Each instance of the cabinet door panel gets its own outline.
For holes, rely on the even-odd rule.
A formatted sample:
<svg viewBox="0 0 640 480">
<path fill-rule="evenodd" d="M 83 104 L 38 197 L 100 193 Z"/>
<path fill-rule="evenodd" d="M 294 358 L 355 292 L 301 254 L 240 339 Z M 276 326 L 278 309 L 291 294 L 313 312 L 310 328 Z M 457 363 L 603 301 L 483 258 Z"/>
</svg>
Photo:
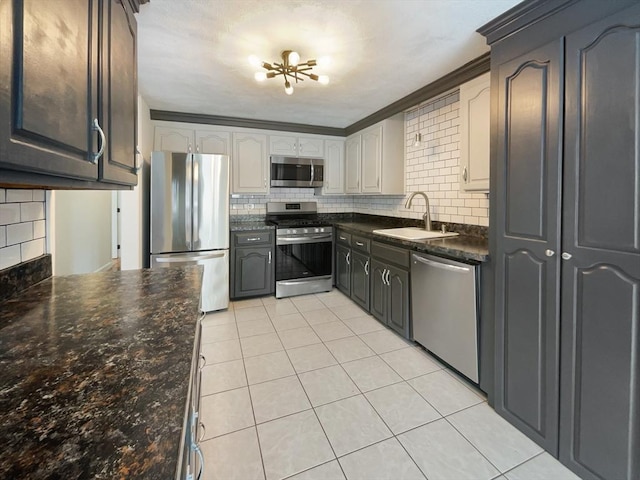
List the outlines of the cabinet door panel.
<svg viewBox="0 0 640 480">
<path fill-rule="evenodd" d="M 270 149 L 269 147 L 270 154 L 275 155 L 280 155 L 297 157 L 298 153 L 298 146 L 296 137 L 282 136 L 272 135 L 269 137 L 269 141 Z"/>
<path fill-rule="evenodd" d="M 0 12 L 0 165 L 5 168 L 37 173 L 51 173 L 71 178 L 94 180 L 98 177 L 97 166 L 89 162 L 96 148 L 95 136 L 91 129 L 91 121 L 97 117 L 97 2 L 82 0 L 58 1 L 17 0 L 3 2 Z"/>
<path fill-rule="evenodd" d="M 352 265 L 351 286 L 351 298 L 359 305 L 366 310 L 369 311 L 370 289 L 369 275 L 370 269 L 370 260 L 368 256 L 352 251 L 352 256 L 351 261 Z"/>
<path fill-rule="evenodd" d="M 164 151 L 188 153 L 193 150 L 194 138 L 194 131 L 189 129 L 176 128 L 172 127 L 156 126 L 154 134 L 154 150 L 159 151 Z"/>
<path fill-rule="evenodd" d="M 298 155 L 302 157 L 310 157 L 321 158 L 323 157 L 324 143 L 323 139 L 309 138 L 302 137 L 298 139 Z"/>
<path fill-rule="evenodd" d="M 398 333 L 406 338 L 411 338 L 410 325 L 410 305 L 409 294 L 410 290 L 409 281 L 409 273 L 404 270 L 398 269 L 394 267 L 389 267 L 390 272 L 388 276 L 389 281 L 388 290 L 388 325 Z"/>
<path fill-rule="evenodd" d="M 349 248 L 342 245 L 336 245 L 336 260 L 335 279 L 336 287 L 348 296 L 351 294 L 351 275 L 350 254 L 351 250 Z"/>
<path fill-rule="evenodd" d="M 100 162 L 99 174 L 100 180 L 132 185 L 137 184 L 137 175 L 135 171 L 137 136 L 137 96 L 136 23 L 133 14 L 125 2 L 118 2 L 114 0 L 109 0 L 104 3 L 101 22 L 102 30 L 102 48 L 103 52 L 102 63 L 100 96 L 101 100 L 101 125 L 105 131 L 107 146 Z"/>
<path fill-rule="evenodd" d="M 341 140 L 326 140 L 326 149 L 324 173 L 324 177 L 323 194 L 344 194 L 344 151 L 345 143 Z"/>
<path fill-rule="evenodd" d="M 235 273 L 234 277 L 235 297 L 266 295 L 272 292 L 272 270 L 269 261 L 271 248 L 258 248 L 254 249 L 246 248 L 235 250 Z"/>
<path fill-rule="evenodd" d="M 381 183 L 382 143 L 382 126 L 377 126 L 362 133 L 361 169 L 362 187 L 362 193 L 376 193 L 381 191 Z"/>
<path fill-rule="evenodd" d="M 205 154 L 215 154 L 230 155 L 230 132 L 212 132 L 204 130 L 196 130 L 195 135 L 196 151 Z"/>
<path fill-rule="evenodd" d="M 496 347 L 496 411 L 553 454 L 558 450 L 558 398 L 559 258 L 555 253 L 559 246 L 559 186 L 561 163 L 559 152 L 562 128 L 559 107 L 562 103 L 562 88 L 560 72 L 563 45 L 558 41 L 501 65 L 498 74 L 498 132 L 496 162 L 498 195 L 496 217 Z M 518 359 L 513 344 L 518 345 L 529 359 L 540 359 L 534 366 Z"/>
<path fill-rule="evenodd" d="M 566 141 L 563 220 L 563 250 L 573 256 L 563 263 L 561 433 L 560 458 L 584 479 L 640 479 L 640 424 L 638 414 L 640 406 L 640 349 L 638 339 L 640 324 L 640 148 L 638 144 L 640 109 L 640 6 L 636 5 L 569 35 L 566 40 L 565 131 L 570 143 Z"/>
<path fill-rule="evenodd" d="M 464 191 L 489 191 L 490 123 L 490 74 L 488 73 L 460 86 L 460 124 L 461 186 Z"/>
<path fill-rule="evenodd" d="M 384 324 L 387 324 L 387 298 L 388 294 L 386 284 L 383 279 L 386 272 L 386 265 L 374 259 L 371 259 L 371 271 L 370 282 L 371 287 L 370 300 L 370 313 Z"/>
<path fill-rule="evenodd" d="M 361 154 L 361 139 L 360 135 L 356 135 L 346 140 L 345 149 L 345 187 L 346 193 L 359 193 L 360 191 Z"/>
<path fill-rule="evenodd" d="M 267 136 L 258 134 L 237 134 L 233 133 L 233 138 L 232 179 L 233 193 L 268 193 L 268 165 L 269 159 L 267 153 Z"/>
</svg>

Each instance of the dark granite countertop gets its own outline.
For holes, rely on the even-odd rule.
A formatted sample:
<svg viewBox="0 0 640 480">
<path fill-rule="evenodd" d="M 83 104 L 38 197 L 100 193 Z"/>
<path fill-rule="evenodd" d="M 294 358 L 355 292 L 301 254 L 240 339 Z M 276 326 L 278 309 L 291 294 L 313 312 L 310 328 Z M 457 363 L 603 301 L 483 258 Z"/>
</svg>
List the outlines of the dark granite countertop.
<svg viewBox="0 0 640 480">
<path fill-rule="evenodd" d="M 483 262 L 488 260 L 489 256 L 487 239 L 479 237 L 461 234 L 456 237 L 452 237 L 428 240 L 406 240 L 373 233 L 374 230 L 386 228 L 394 228 L 395 226 L 388 223 L 368 222 L 337 222 L 333 225 L 351 233 L 361 234 L 365 234 L 375 240 L 402 246 L 417 251 L 439 255 L 461 260 L 470 261 Z"/>
<path fill-rule="evenodd" d="M 275 225 L 270 224 L 263 220 L 261 221 L 233 221 L 233 219 L 230 223 L 230 232 L 247 231 L 252 231 L 270 229 L 275 229 Z"/>
<path fill-rule="evenodd" d="M 199 311 L 200 267 L 100 273 L 49 278 L 25 290 L 15 297 L 0 303 L 0 469 L 0 478 L 110 479 L 123 478 L 169 479 L 174 477 L 177 466 L 195 334 Z"/>
</svg>

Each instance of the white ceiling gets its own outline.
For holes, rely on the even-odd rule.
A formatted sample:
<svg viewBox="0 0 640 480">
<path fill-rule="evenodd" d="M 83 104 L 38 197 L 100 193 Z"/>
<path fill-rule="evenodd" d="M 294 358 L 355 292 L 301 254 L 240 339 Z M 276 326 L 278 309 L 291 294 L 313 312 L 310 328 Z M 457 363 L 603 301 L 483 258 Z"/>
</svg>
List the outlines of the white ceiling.
<svg viewBox="0 0 640 480">
<path fill-rule="evenodd" d="M 484 38 L 474 30 L 516 4 L 520 0 L 153 0 L 142 6 L 138 15 L 139 91 L 152 109 L 297 123 L 344 128 L 443 76 L 488 51 Z M 328 55 L 333 60 L 327 68 L 315 67 L 314 72 L 330 75 L 330 84 L 325 86 L 310 80 L 294 85 L 295 91 L 292 96 L 285 95 L 282 76 L 259 83 L 252 78 L 256 69 L 248 63 L 247 57 L 253 53 L 266 62 L 279 61 L 281 50 L 298 50 L 303 61 Z"/>
</svg>

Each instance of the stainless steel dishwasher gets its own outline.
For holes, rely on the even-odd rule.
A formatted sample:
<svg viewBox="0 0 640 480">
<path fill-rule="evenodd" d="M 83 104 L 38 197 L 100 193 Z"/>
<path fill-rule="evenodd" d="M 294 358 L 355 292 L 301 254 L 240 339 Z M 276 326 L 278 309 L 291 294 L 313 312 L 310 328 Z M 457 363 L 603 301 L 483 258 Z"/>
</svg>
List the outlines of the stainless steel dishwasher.
<svg viewBox="0 0 640 480">
<path fill-rule="evenodd" d="M 479 383 L 478 363 L 478 339 L 477 270 L 476 266 L 430 255 L 413 253 L 412 257 L 411 274 L 412 312 L 414 340 L 419 343 L 473 381 Z"/>
</svg>

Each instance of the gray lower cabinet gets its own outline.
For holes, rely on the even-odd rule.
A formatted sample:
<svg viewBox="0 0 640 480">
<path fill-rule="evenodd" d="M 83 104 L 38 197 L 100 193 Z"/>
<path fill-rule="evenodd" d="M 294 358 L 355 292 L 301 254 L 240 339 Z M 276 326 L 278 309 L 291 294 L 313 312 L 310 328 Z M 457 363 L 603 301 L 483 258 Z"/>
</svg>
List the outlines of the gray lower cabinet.
<svg viewBox="0 0 640 480">
<path fill-rule="evenodd" d="M 372 242 L 371 276 L 370 291 L 370 313 L 380 321 L 408 339 L 412 338 L 410 315 L 410 278 L 409 274 L 410 254 L 408 250 L 377 242 Z"/>
<path fill-rule="evenodd" d="M 531 11 L 508 22 L 519 29 L 515 33 L 501 20 L 480 30 L 491 40 L 492 85 L 494 89 L 492 154 L 490 255 L 495 263 L 496 374 L 495 410 L 586 480 L 633 480 L 640 478 L 640 312 L 640 212 L 638 196 L 640 181 L 640 122 L 640 76 L 638 68 L 640 55 L 640 3 L 623 0 L 617 2 L 569 1 L 547 16 Z"/>
<path fill-rule="evenodd" d="M 369 278 L 370 259 L 368 255 L 352 249 L 352 254 L 351 261 L 352 265 L 351 282 L 351 299 L 364 309 L 369 311 L 370 299 L 370 283 Z"/>
<path fill-rule="evenodd" d="M 273 235 L 271 231 L 232 233 L 231 250 L 232 259 L 230 277 L 231 299 L 271 295 L 274 291 L 275 281 Z"/>
<path fill-rule="evenodd" d="M 336 251 L 335 260 L 336 264 L 335 271 L 335 286 L 346 295 L 351 296 L 351 249 L 347 246 L 340 244 L 336 244 Z"/>
</svg>

